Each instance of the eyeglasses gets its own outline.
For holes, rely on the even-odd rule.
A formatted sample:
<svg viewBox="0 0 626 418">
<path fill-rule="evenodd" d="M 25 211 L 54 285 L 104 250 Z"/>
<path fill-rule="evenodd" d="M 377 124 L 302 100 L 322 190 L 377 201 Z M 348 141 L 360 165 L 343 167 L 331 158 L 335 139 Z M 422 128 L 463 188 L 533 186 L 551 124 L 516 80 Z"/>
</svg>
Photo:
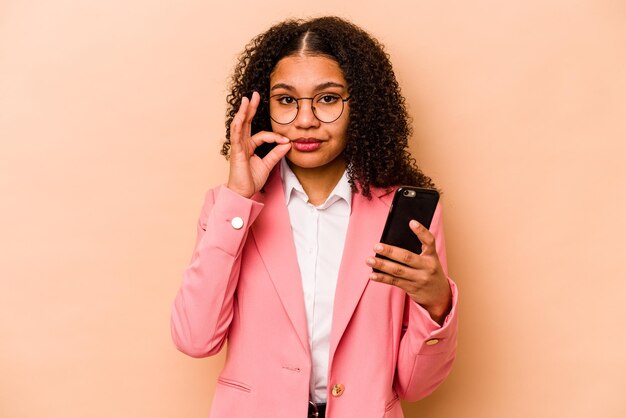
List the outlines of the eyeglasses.
<svg viewBox="0 0 626 418">
<path fill-rule="evenodd" d="M 351 96 L 344 99 L 339 94 L 326 92 L 321 92 L 312 97 L 306 97 L 296 98 L 286 94 L 278 94 L 270 96 L 269 101 L 269 110 L 270 118 L 275 122 L 282 125 L 286 125 L 292 123 L 297 117 L 300 108 L 299 101 L 304 100 L 311 100 L 311 106 L 314 116 L 320 121 L 324 123 L 331 123 L 337 120 L 342 115 L 344 108 L 344 102 L 350 100 Z"/>
</svg>

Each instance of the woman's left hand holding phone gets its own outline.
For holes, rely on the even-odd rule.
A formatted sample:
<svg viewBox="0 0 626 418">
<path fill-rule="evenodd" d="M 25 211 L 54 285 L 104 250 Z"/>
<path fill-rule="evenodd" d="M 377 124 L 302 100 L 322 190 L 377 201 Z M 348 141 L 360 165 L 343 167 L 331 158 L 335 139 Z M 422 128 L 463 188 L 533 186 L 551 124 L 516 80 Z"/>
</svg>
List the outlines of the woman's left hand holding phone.
<svg viewBox="0 0 626 418">
<path fill-rule="evenodd" d="M 272 169 L 291 148 L 290 140 L 274 132 L 262 131 L 251 135 L 251 125 L 260 101 L 260 96 L 258 92 L 253 92 L 251 99 L 243 98 L 239 109 L 232 121 L 230 127 L 230 147 L 228 188 L 247 198 L 251 197 L 263 187 Z M 274 143 L 278 144 L 262 159 L 254 153 L 255 149 L 263 143 Z"/>
<path fill-rule="evenodd" d="M 422 254 L 415 254 L 405 249 L 381 243 L 375 245 L 374 250 L 379 254 L 386 256 L 389 260 L 376 257 L 368 257 L 365 263 L 380 272 L 374 272 L 370 277 L 372 280 L 399 287 L 407 293 L 409 297 L 426 309 L 434 321 L 442 325 L 451 308 L 451 289 L 437 254 L 435 239 L 431 232 L 413 219 L 409 224 L 410 229 L 414 232 L 422 244 Z"/>
</svg>

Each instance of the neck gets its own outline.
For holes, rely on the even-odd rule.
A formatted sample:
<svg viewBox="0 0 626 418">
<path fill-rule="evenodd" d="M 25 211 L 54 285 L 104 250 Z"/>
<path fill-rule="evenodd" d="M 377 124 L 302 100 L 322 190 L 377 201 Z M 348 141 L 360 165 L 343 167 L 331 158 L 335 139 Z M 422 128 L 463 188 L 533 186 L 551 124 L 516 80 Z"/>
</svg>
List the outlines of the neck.
<svg viewBox="0 0 626 418">
<path fill-rule="evenodd" d="M 291 162 L 287 161 L 291 169 L 297 177 L 308 197 L 311 204 L 317 206 L 324 203 L 342 176 L 345 170 L 345 163 L 341 158 L 321 167 L 309 168 L 304 168 L 293 165 Z"/>
</svg>

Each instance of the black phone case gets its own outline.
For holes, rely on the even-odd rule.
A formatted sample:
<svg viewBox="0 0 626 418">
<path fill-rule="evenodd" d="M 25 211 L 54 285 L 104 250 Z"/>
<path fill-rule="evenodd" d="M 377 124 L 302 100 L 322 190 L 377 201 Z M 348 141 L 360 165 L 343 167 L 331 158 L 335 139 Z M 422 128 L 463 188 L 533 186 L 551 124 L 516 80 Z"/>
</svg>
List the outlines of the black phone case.
<svg viewBox="0 0 626 418">
<path fill-rule="evenodd" d="M 439 198 L 439 194 L 435 189 L 430 189 L 407 186 L 402 186 L 397 189 L 395 193 L 381 238 L 381 242 L 406 249 L 417 254 L 421 254 L 421 243 L 417 237 L 409 227 L 410 220 L 414 219 L 427 228 L 431 228 L 430 227 Z M 387 258 L 383 256 L 377 255 L 378 257 Z"/>
</svg>

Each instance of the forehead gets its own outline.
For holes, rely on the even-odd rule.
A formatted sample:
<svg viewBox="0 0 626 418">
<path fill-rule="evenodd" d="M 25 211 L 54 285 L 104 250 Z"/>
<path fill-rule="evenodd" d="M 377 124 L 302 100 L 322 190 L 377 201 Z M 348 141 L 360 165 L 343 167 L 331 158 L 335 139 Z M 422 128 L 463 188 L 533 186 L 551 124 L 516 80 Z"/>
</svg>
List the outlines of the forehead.
<svg viewBox="0 0 626 418">
<path fill-rule="evenodd" d="M 298 55 L 285 57 L 278 62 L 270 76 L 270 87 L 279 83 L 288 85 L 297 89 L 312 88 L 332 81 L 341 84 L 347 88 L 347 84 L 342 71 L 338 63 L 329 57 L 319 56 Z"/>
</svg>

